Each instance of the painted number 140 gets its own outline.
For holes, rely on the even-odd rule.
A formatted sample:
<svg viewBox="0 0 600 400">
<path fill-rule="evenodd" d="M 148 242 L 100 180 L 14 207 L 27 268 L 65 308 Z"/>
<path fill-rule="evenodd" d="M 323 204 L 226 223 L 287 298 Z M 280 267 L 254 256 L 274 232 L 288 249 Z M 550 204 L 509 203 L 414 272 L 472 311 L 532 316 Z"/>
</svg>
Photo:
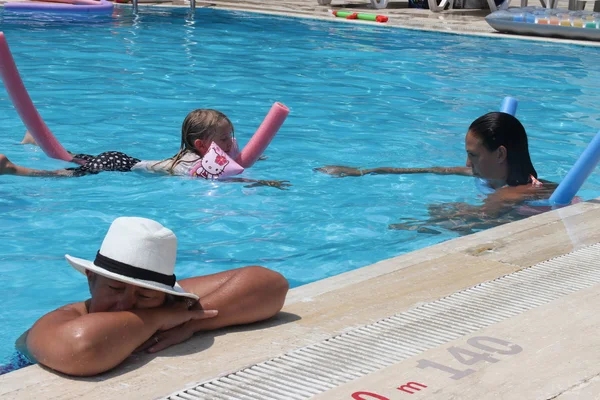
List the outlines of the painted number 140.
<svg viewBox="0 0 600 400">
<path fill-rule="evenodd" d="M 494 363 L 501 361 L 493 357 L 488 353 L 493 353 L 505 355 L 512 355 L 520 353 L 523 349 L 519 346 L 503 340 L 485 336 L 478 336 L 467 339 L 467 344 L 475 348 L 483 351 L 483 353 L 474 351 L 456 346 L 450 347 L 448 350 L 456 360 L 465 365 L 472 365 L 482 361 Z M 434 368 L 451 374 L 450 378 L 457 380 L 476 372 L 474 369 L 459 370 L 427 359 L 422 359 L 418 361 L 417 367 L 422 369 L 429 368 Z"/>
</svg>

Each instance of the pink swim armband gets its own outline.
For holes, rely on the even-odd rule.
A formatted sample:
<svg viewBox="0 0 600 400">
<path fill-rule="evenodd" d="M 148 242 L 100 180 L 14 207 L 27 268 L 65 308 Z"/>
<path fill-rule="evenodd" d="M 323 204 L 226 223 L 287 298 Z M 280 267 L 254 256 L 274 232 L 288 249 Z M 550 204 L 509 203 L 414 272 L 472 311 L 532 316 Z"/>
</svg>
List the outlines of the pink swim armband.
<svg viewBox="0 0 600 400">
<path fill-rule="evenodd" d="M 269 112 L 259 127 L 250 140 L 235 159 L 238 164 L 245 168 L 251 167 L 263 153 L 286 119 L 289 113 L 289 109 L 281 103 L 275 102 Z"/>
<path fill-rule="evenodd" d="M 192 167 L 189 176 L 211 180 L 227 178 L 242 173 L 244 169 L 252 166 L 262 154 L 282 125 L 289 113 L 289 109 L 281 103 L 277 102 L 272 107 L 267 115 L 257 130 L 248 143 L 240 153 L 237 141 L 234 139 L 233 147 L 228 154 L 213 142 L 208 151 L 201 160 Z"/>
<path fill-rule="evenodd" d="M 241 173 L 245 170 L 217 145 L 213 142 L 206 153 L 199 162 L 196 163 L 190 170 L 190 176 L 197 178 L 201 178 L 209 180 L 224 179 Z"/>
<path fill-rule="evenodd" d="M 9 48 L 4 33 L 0 32 L 0 75 L 2 79 L 15 108 L 29 131 L 43 151 L 50 157 L 67 161 L 72 161 L 72 157 L 62 146 L 56 139 L 44 122 L 32 102 L 22 81 Z"/>
</svg>

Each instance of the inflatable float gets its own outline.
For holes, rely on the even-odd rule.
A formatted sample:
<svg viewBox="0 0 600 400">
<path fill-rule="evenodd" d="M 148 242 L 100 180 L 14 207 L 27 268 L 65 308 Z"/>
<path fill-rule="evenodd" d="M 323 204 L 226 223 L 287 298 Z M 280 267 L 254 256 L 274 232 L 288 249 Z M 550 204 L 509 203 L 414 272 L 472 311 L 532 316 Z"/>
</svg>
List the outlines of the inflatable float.
<svg viewBox="0 0 600 400">
<path fill-rule="evenodd" d="M 41 1 L 33 1 L 9 2 L 4 4 L 4 8 L 5 12 L 34 12 L 57 13 L 78 13 L 101 14 L 112 14 L 114 6 L 112 2 L 104 0 L 45 0 Z"/>
<path fill-rule="evenodd" d="M 600 40 L 600 13 L 589 11 L 571 11 L 563 9 L 549 9 L 538 7 L 527 7 L 523 8 L 510 8 L 507 10 L 501 10 L 493 12 L 486 17 L 487 23 L 499 32 L 516 34 L 567 38 L 569 39 Z"/>
</svg>

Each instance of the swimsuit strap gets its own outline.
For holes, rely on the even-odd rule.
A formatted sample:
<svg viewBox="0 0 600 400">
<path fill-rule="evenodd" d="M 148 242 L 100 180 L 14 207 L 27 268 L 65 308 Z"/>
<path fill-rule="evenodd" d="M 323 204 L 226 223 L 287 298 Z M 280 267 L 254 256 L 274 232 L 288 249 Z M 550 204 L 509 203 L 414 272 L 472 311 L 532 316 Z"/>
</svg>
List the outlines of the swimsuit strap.
<svg viewBox="0 0 600 400">
<path fill-rule="evenodd" d="M 543 185 L 543 184 L 540 180 L 536 179 L 533 175 L 530 175 L 531 182 L 533 187 L 542 187 Z"/>
</svg>

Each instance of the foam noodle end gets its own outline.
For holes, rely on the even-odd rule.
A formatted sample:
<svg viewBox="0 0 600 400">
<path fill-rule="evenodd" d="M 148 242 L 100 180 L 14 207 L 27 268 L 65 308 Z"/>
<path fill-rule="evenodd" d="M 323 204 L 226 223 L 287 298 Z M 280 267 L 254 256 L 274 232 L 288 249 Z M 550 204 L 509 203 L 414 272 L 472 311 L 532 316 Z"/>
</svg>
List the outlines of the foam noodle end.
<svg viewBox="0 0 600 400">
<path fill-rule="evenodd" d="M 518 102 L 515 98 L 509 97 L 505 97 L 501 104 L 500 111 L 511 115 L 516 117 L 517 106 L 518 108 Z"/>
<path fill-rule="evenodd" d="M 263 121 L 248 143 L 235 160 L 238 164 L 245 168 L 251 167 L 258 159 L 262 154 L 278 131 L 283 124 L 289 113 L 289 108 L 279 102 L 275 102 Z"/>
<path fill-rule="evenodd" d="M 27 128 L 38 144 L 47 155 L 54 158 L 69 161 L 73 160 L 71 156 L 60 144 L 53 135 L 44 122 L 34 106 L 22 81 L 4 34 L 0 31 L 0 75 L 13 104 Z"/>
</svg>

